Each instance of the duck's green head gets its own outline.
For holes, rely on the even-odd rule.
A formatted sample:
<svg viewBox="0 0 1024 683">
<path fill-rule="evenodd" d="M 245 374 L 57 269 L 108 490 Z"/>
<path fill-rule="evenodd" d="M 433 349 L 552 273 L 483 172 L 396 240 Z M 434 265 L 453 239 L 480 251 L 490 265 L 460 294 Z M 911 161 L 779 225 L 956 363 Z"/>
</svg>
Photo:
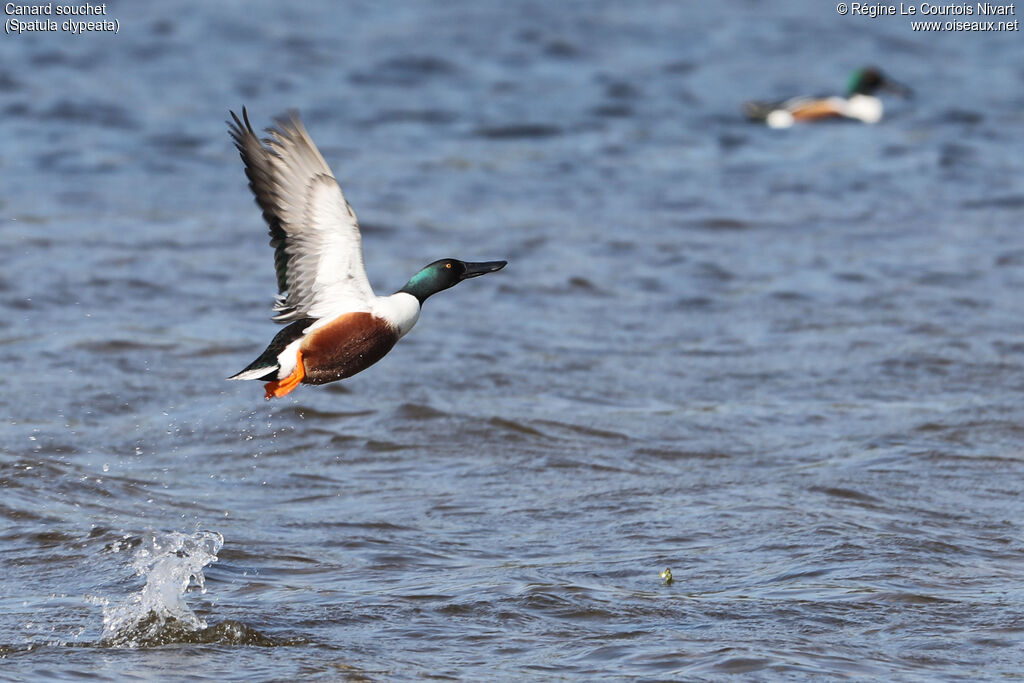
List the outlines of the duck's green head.
<svg viewBox="0 0 1024 683">
<path fill-rule="evenodd" d="M 498 271 L 506 265 L 507 261 L 473 262 L 466 262 L 450 258 L 436 261 L 428 265 L 414 275 L 400 291 L 411 294 L 417 298 L 421 304 L 431 295 L 454 286 L 463 280 Z"/>
<path fill-rule="evenodd" d="M 885 90 L 904 97 L 909 97 L 913 94 L 910 88 L 885 76 L 880 69 L 873 67 L 865 67 L 852 72 L 848 82 L 848 95 L 858 94 L 863 95 L 872 95 L 880 90 Z"/>
</svg>

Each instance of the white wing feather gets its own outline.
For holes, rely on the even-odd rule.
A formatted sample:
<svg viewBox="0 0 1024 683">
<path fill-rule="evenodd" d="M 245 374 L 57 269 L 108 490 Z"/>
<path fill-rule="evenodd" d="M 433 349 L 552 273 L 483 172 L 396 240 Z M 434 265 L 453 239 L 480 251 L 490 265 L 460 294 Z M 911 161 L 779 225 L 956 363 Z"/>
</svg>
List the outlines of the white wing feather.
<svg viewBox="0 0 1024 683">
<path fill-rule="evenodd" d="M 375 297 L 365 272 L 358 221 L 331 171 L 297 116 L 293 113 L 289 119 L 278 119 L 276 128 L 269 129 L 270 137 L 260 141 L 245 116 L 244 127 L 237 117 L 231 131 L 245 163 L 251 187 L 269 225 L 277 263 L 280 294 L 274 308 L 274 321 L 286 322 L 303 318 L 333 317 L 348 312 L 370 310 Z"/>
</svg>

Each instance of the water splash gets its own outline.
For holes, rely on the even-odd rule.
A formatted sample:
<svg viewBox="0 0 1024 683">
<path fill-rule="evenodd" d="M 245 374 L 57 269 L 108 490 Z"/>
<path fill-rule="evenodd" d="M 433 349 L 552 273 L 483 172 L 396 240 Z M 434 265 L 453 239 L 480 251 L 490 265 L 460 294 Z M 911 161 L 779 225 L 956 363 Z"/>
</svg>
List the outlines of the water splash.
<svg viewBox="0 0 1024 683">
<path fill-rule="evenodd" d="M 217 532 L 201 531 L 194 534 L 175 532 L 162 536 L 148 535 L 137 548 L 131 564 L 137 575 L 145 577 L 146 582 L 143 588 L 118 604 L 104 606 L 102 643 L 116 647 L 144 647 L 185 640 L 189 635 L 206 629 L 207 624 L 192 611 L 185 602 L 185 594 L 194 586 L 201 592 L 205 592 L 205 579 L 202 568 L 218 559 L 216 555 L 224 543 L 223 536 Z"/>
</svg>

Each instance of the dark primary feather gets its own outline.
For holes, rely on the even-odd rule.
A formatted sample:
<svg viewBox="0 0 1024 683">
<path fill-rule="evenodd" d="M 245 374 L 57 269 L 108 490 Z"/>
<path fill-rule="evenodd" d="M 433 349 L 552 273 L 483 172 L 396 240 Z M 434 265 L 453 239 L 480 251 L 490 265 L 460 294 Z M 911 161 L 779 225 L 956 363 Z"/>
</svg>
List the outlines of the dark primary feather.
<svg viewBox="0 0 1024 683">
<path fill-rule="evenodd" d="M 278 207 L 277 188 L 269 158 L 274 152 L 267 148 L 256 134 L 248 118 L 246 108 L 243 107 L 243 116 L 242 120 L 231 110 L 232 122 L 228 122 L 230 132 L 245 166 L 245 172 L 256 202 L 262 210 L 262 215 L 268 226 L 271 239 L 270 244 L 275 251 L 275 268 L 279 294 L 284 295 L 288 289 L 287 277 L 289 256 L 285 250 L 286 234 L 277 211 Z"/>
</svg>

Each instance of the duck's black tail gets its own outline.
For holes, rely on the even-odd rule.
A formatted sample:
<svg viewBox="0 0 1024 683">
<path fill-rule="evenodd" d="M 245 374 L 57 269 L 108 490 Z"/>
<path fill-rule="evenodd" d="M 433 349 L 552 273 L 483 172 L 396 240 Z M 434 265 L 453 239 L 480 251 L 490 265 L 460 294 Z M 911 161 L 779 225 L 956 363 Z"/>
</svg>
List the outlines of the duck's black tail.
<svg viewBox="0 0 1024 683">
<path fill-rule="evenodd" d="M 749 101 L 743 103 L 743 111 L 748 120 L 755 122 L 765 122 L 769 114 L 776 109 L 776 104 L 760 101 Z"/>
<path fill-rule="evenodd" d="M 305 318 L 290 324 L 278 332 L 271 342 L 261 355 L 240 372 L 226 379 L 233 380 L 270 380 L 277 379 L 277 373 L 280 368 L 278 356 L 287 346 L 302 336 L 306 329 L 317 319 Z"/>
</svg>

